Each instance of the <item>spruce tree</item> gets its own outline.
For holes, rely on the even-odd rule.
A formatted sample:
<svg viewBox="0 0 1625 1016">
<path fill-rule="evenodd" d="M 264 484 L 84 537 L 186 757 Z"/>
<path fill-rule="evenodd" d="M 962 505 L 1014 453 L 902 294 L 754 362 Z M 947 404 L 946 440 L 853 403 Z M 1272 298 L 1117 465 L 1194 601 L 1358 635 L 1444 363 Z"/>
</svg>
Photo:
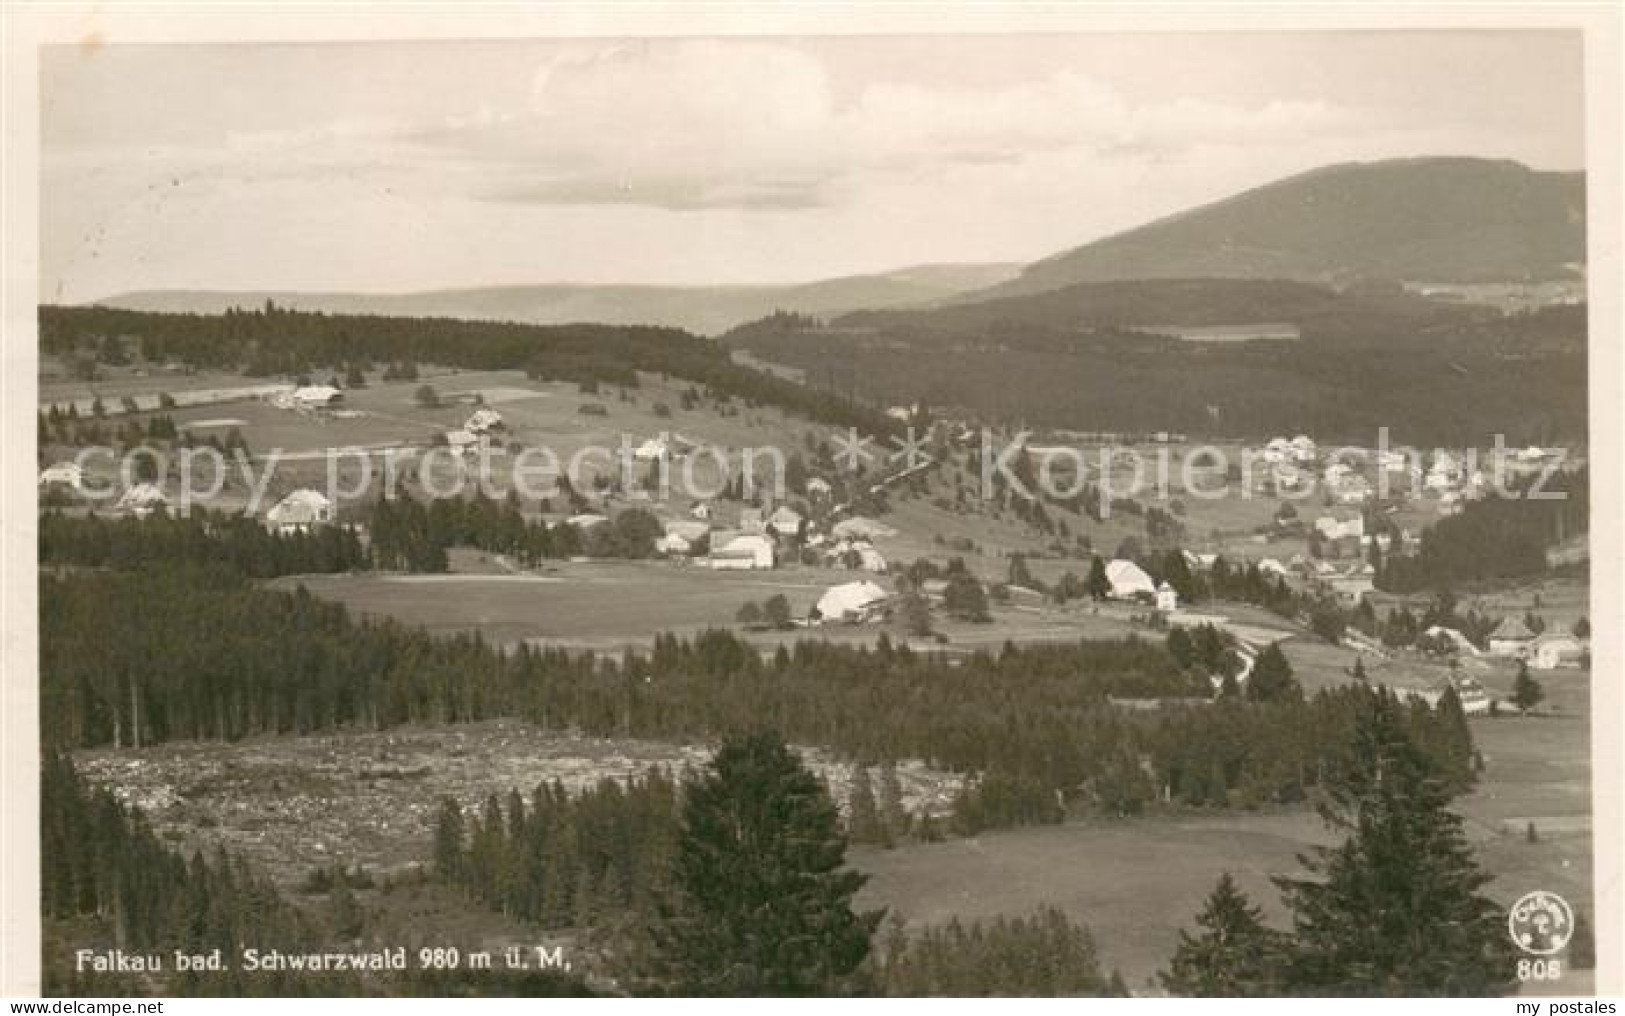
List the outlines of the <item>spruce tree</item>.
<svg viewBox="0 0 1625 1016">
<path fill-rule="evenodd" d="M 1277 643 L 1272 643 L 1259 653 L 1247 681 L 1247 697 L 1252 701 L 1267 702 L 1302 699 L 1302 691 L 1293 675 L 1291 666 Z"/>
<path fill-rule="evenodd" d="M 887 836 L 881 817 L 871 778 L 865 765 L 854 765 L 851 786 L 848 796 L 848 835 L 852 843 L 881 844 L 886 842 Z"/>
<path fill-rule="evenodd" d="M 886 832 L 886 845 L 890 846 L 909 833 L 910 818 L 903 802 L 903 792 L 895 764 L 888 761 L 881 769 L 879 785 L 879 800 L 880 816 Z"/>
<path fill-rule="evenodd" d="M 445 881 L 454 884 L 460 883 L 464 876 L 466 867 L 464 821 L 462 811 L 456 800 L 448 796 L 442 799 L 440 811 L 436 825 L 433 843 L 433 861 L 436 874 Z"/>
<path fill-rule="evenodd" d="M 650 989 L 684 995 L 743 996 L 835 995 L 853 992 L 882 912 L 855 913 L 851 901 L 866 877 L 845 866 L 845 841 L 840 832 L 837 811 L 818 780 L 775 734 L 757 734 L 728 740 L 686 790 L 670 893 L 651 929 L 652 949 L 642 965 Z"/>
<path fill-rule="evenodd" d="M 1180 930 L 1179 945 L 1167 970 L 1157 975 L 1163 987 L 1174 995 L 1196 997 L 1261 997 L 1278 993 L 1285 953 L 1283 936 L 1263 925 L 1260 911 L 1236 886 L 1229 872 L 1224 872 L 1195 921 L 1201 930 L 1196 934 Z"/>
<path fill-rule="evenodd" d="M 1513 689 L 1512 702 L 1522 713 L 1527 713 L 1545 698 L 1544 688 L 1530 675 L 1527 663 L 1520 663 Z"/>
<path fill-rule="evenodd" d="M 1490 880 L 1471 853 L 1460 818 L 1449 811 L 1449 778 L 1408 738 L 1403 709 L 1386 690 L 1374 694 L 1357 726 L 1345 768 L 1327 784 L 1328 801 L 1320 811 L 1331 827 L 1348 834 L 1342 844 L 1304 859 L 1310 870 L 1308 878 L 1276 880 L 1293 915 L 1294 935 L 1288 992 L 1308 994 L 1421 996 L 1480 996 L 1505 994 L 1514 984 L 1514 962 L 1501 908 L 1478 892 Z"/>
<path fill-rule="evenodd" d="M 1111 588 L 1104 561 L 1098 555 L 1092 557 L 1089 575 L 1086 581 L 1086 588 L 1089 596 L 1097 601 L 1106 599 L 1110 595 Z"/>
</svg>

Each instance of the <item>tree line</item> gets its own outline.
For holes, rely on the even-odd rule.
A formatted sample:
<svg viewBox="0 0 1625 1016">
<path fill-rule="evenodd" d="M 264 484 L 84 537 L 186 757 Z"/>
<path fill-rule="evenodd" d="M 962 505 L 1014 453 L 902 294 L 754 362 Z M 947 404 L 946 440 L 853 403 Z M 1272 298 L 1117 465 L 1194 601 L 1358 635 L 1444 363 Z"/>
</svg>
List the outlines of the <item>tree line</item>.
<svg viewBox="0 0 1625 1016">
<path fill-rule="evenodd" d="M 1391 592 L 1411 592 L 1421 589 L 1444 589 L 1472 582 L 1538 575 L 1549 571 L 1546 548 L 1589 530 L 1589 470 L 1583 469 L 1554 477 L 1543 489 L 1552 499 L 1531 499 L 1523 489 L 1513 498 L 1494 497 L 1465 501 L 1462 512 L 1441 519 L 1422 533 L 1420 548 L 1412 555 L 1391 554 L 1378 560 L 1377 587 Z"/>
<path fill-rule="evenodd" d="M 453 799 L 443 799 L 436 819 L 431 863 L 436 876 L 492 909 L 543 928 L 594 927 L 630 912 L 648 913 L 665 884 L 675 838 L 679 797 L 677 782 L 656 768 L 625 782 L 606 779 L 573 795 L 559 782 L 540 784 L 527 799 L 514 788 L 503 798 L 492 793 L 478 810 L 466 810 Z"/>
<path fill-rule="evenodd" d="M 252 517 L 200 510 L 183 517 L 157 512 L 148 518 L 73 516 L 57 511 L 44 511 L 39 518 L 39 560 L 42 565 L 128 570 L 173 568 L 179 566 L 222 566 L 252 578 L 270 578 L 285 575 L 345 572 L 369 567 L 369 556 L 353 527 L 325 526 L 290 532 L 272 531 Z"/>
<path fill-rule="evenodd" d="M 258 588 L 226 567 L 41 575 L 42 737 L 56 746 L 143 745 L 176 739 L 217 739 L 511 717 L 596 735 L 686 742 L 772 725 L 800 744 L 823 746 L 862 762 L 918 758 L 939 768 L 978 775 L 963 808 L 973 826 L 1054 819 L 1070 808 L 1131 814 L 1161 799 L 1206 806 L 1299 799 L 1337 768 L 1354 714 L 1347 690 L 1258 701 L 1225 697 L 1212 705 L 1209 675 L 1198 665 L 1181 666 L 1164 644 L 1137 638 L 1019 647 L 955 658 L 881 642 L 873 647 L 803 641 L 765 658 L 754 645 L 726 631 L 656 636 L 649 652 L 615 657 L 522 645 L 505 652 L 473 633 L 438 637 L 391 620 L 352 619 L 345 609 L 305 592 Z M 1415 724 L 1459 764 L 1471 748 L 1453 711 L 1415 707 Z M 1163 709 L 1123 710 L 1112 699 L 1164 700 Z"/>
<path fill-rule="evenodd" d="M 242 948 L 309 950 L 325 931 L 281 897 L 276 888 L 239 858 L 220 851 L 208 856 L 196 851 L 188 859 L 161 840 L 140 811 L 123 805 L 110 792 L 88 788 L 66 757 L 48 752 L 42 761 L 40 787 L 41 906 L 47 929 L 43 959 L 44 985 L 47 994 L 89 994 L 99 991 L 145 995 L 157 987 L 162 994 L 289 995 L 352 993 L 359 987 L 346 975 L 325 975 L 320 980 L 291 972 L 248 973 L 229 968 L 218 972 L 177 971 L 170 952 L 179 949 L 198 956 L 219 948 L 230 959 Z M 98 948 L 117 948 L 133 954 L 161 954 L 165 968 L 160 974 L 98 974 L 78 970 L 72 952 L 94 944 Z"/>
<path fill-rule="evenodd" d="M 421 572 L 443 572 L 448 568 L 447 551 L 453 546 L 466 546 L 492 553 L 512 556 L 518 563 L 529 567 L 548 559 L 564 559 L 580 555 L 603 558 L 640 559 L 651 557 L 665 528 L 657 516 L 643 508 L 629 507 L 592 526 L 578 526 L 565 519 L 551 523 L 524 515 L 515 496 L 497 500 L 478 493 L 466 498 L 436 498 L 420 501 L 403 492 L 398 497 L 376 499 L 366 510 L 371 556 L 376 568 Z"/>
<path fill-rule="evenodd" d="M 1507 994 L 1516 984 L 1516 953 L 1504 930 L 1505 911 L 1481 892 L 1490 879 L 1474 857 L 1461 818 L 1448 808 L 1459 789 L 1409 732 L 1405 706 L 1385 690 L 1364 695 L 1346 769 L 1327 786 L 1319 812 L 1340 841 L 1304 857 L 1305 874 L 1273 878 L 1290 915 L 1290 930 L 1274 930 L 1226 872 L 1196 917 L 1197 931 L 1181 931 L 1178 947 L 1158 979 L 1173 994 L 1203 996 L 1334 995 L 1481 996 Z"/>
</svg>

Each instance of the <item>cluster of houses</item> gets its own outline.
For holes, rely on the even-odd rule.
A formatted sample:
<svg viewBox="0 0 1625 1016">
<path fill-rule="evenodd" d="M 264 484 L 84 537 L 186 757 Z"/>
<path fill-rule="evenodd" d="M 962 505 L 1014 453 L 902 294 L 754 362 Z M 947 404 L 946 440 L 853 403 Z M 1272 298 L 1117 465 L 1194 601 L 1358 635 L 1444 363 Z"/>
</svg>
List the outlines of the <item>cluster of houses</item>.
<svg viewBox="0 0 1625 1016">
<path fill-rule="evenodd" d="M 1477 450 L 1436 449 L 1429 453 L 1413 449 L 1385 449 L 1339 448 L 1334 460 L 1319 468 L 1321 453 L 1315 442 L 1305 434 L 1291 438 L 1273 437 L 1255 455 L 1269 467 L 1265 480 L 1282 494 L 1307 493 L 1318 480 L 1333 504 L 1359 506 L 1375 499 L 1381 478 L 1383 488 L 1407 499 L 1433 498 L 1441 515 L 1459 512 L 1464 501 L 1482 496 L 1489 486 L 1488 464 L 1481 466 Z M 1541 470 L 1563 454 L 1561 449 L 1531 446 L 1505 453 L 1502 464 L 1509 476 L 1525 475 Z"/>
<path fill-rule="evenodd" d="M 733 525 L 717 524 L 717 508 L 707 501 L 694 504 L 688 518 L 668 520 L 655 548 L 663 555 L 718 570 L 750 570 L 771 569 L 786 561 L 814 560 L 829 566 L 884 574 L 889 564 L 872 542 L 877 538 L 893 535 L 894 531 L 872 520 L 859 517 L 844 518 L 825 529 L 788 505 L 779 505 L 770 512 L 751 506 L 740 507 Z"/>
<path fill-rule="evenodd" d="M 1284 564 L 1278 558 L 1268 557 L 1258 560 L 1256 566 L 1261 574 L 1284 580 L 1300 580 L 1311 587 L 1332 595 L 1344 606 L 1356 606 L 1368 595 L 1375 591 L 1376 568 L 1363 557 L 1357 554 L 1343 560 L 1311 559 L 1297 553 Z M 1371 537 L 1360 537 L 1368 543 Z"/>
<path fill-rule="evenodd" d="M 1578 668 L 1584 666 L 1590 651 L 1589 640 L 1567 632 L 1550 632 L 1537 634 L 1520 618 L 1508 615 L 1490 634 L 1487 641 L 1489 656 L 1521 660 L 1538 669 Z"/>
</svg>

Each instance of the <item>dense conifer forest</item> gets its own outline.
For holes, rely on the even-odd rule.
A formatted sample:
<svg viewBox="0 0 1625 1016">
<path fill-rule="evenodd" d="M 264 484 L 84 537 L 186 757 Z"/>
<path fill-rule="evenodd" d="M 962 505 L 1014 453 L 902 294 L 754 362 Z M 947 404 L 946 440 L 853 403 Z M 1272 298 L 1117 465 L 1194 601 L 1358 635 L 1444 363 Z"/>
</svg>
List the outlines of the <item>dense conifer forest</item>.
<svg viewBox="0 0 1625 1016">
<path fill-rule="evenodd" d="M 259 589 L 231 569 L 219 565 L 124 572 L 72 571 L 41 576 L 42 736 L 58 747 L 151 744 L 174 739 L 217 739 L 520 716 L 549 728 L 673 741 L 707 740 L 763 726 L 781 730 L 795 743 L 828 747 L 857 760 L 915 759 L 982 777 L 961 804 L 967 828 L 1059 819 L 1067 807 L 1133 813 L 1161 798 L 1201 806 L 1299 800 L 1338 766 L 1365 690 L 1355 687 L 1303 697 L 1288 680 L 1283 694 L 1130 712 L 1112 707 L 1110 698 L 1206 700 L 1213 690 L 1199 654 L 1182 663 L 1160 642 L 1134 638 L 1027 647 L 956 658 L 881 643 L 872 649 L 806 641 L 767 657 L 731 632 L 711 631 L 690 639 L 658 635 L 648 653 L 611 657 L 524 646 L 506 653 L 475 635 L 440 637 L 388 620 L 361 620 L 307 593 Z M 1465 782 L 1471 749 L 1464 722 L 1448 700 L 1438 711 L 1414 704 L 1408 715 L 1418 737 Z"/>
<path fill-rule="evenodd" d="M 317 982 L 283 972 L 247 975 L 234 970 L 194 973 L 176 971 L 171 952 L 178 949 L 199 956 L 218 948 L 231 957 L 242 947 L 306 951 L 324 930 L 284 900 L 273 886 L 237 858 L 224 854 L 184 856 L 158 838 L 139 811 L 126 807 L 108 792 L 87 788 L 66 758 L 52 753 L 43 760 L 40 789 L 42 914 L 50 931 L 66 926 L 101 936 L 101 948 L 117 947 L 128 953 L 161 955 L 163 971 L 102 975 L 80 972 L 68 946 L 45 949 L 45 986 L 48 993 L 94 994 L 104 990 L 120 994 L 145 994 L 159 988 L 165 994 L 305 994 L 354 993 L 358 985 L 341 975 Z M 72 948 L 90 948 L 94 938 L 76 935 Z"/>
</svg>

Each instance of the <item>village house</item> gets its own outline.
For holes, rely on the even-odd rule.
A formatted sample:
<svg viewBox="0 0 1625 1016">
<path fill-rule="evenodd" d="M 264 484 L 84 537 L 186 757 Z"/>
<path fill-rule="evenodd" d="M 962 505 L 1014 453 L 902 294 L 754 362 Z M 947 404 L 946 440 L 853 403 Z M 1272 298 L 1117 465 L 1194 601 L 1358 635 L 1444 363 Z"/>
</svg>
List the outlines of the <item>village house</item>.
<svg viewBox="0 0 1625 1016">
<path fill-rule="evenodd" d="M 47 487 L 57 485 L 64 485 L 77 489 L 81 487 L 83 479 L 82 469 L 77 463 L 69 462 L 58 462 L 41 471 L 38 482 L 40 487 Z"/>
<path fill-rule="evenodd" d="M 832 488 L 829 482 L 820 477 L 814 477 L 806 481 L 805 492 L 809 498 L 822 499 L 830 497 L 832 493 Z"/>
<path fill-rule="evenodd" d="M 670 455 L 671 449 L 665 434 L 656 437 L 650 438 L 641 443 L 633 452 L 633 456 L 636 460 L 644 462 L 661 461 L 666 460 Z"/>
<path fill-rule="evenodd" d="M 1124 559 L 1115 559 L 1107 563 L 1105 570 L 1112 598 L 1122 600 L 1142 599 L 1152 601 L 1156 598 L 1157 587 L 1151 577 L 1135 562 Z"/>
<path fill-rule="evenodd" d="M 1548 633 L 1535 637 L 1528 646 L 1527 657 L 1530 666 L 1539 669 L 1579 668 L 1584 666 L 1589 652 L 1589 641 L 1567 633 Z"/>
<path fill-rule="evenodd" d="M 566 520 L 567 524 L 579 530 L 588 530 L 605 523 L 609 521 L 608 517 L 602 514 L 594 513 L 582 513 L 570 517 Z"/>
<path fill-rule="evenodd" d="M 860 580 L 831 587 L 820 598 L 814 608 L 817 618 L 825 622 L 832 622 L 853 624 L 870 622 L 882 617 L 889 603 L 890 596 L 882 587 L 868 580 Z"/>
<path fill-rule="evenodd" d="M 760 535 L 766 533 L 766 522 L 760 508 L 752 507 L 742 507 L 739 512 L 737 528 L 744 534 Z"/>
<path fill-rule="evenodd" d="M 1426 687 L 1400 687 L 1390 688 L 1400 699 L 1420 701 L 1435 709 L 1447 692 L 1453 687 L 1466 715 L 1482 715 L 1490 713 L 1491 699 L 1486 690 L 1474 678 L 1463 676 L 1453 680 L 1447 679 Z"/>
<path fill-rule="evenodd" d="M 884 573 L 888 567 L 886 559 L 872 544 L 865 540 L 850 540 L 844 539 L 827 545 L 823 550 L 825 561 L 834 566 L 858 569 L 878 573 Z"/>
<path fill-rule="evenodd" d="M 1168 581 L 1163 581 L 1157 588 L 1155 596 L 1155 603 L 1157 610 L 1171 612 L 1178 608 L 1178 597 L 1176 591 Z"/>
<path fill-rule="evenodd" d="M 654 543 L 657 552 L 670 557 L 691 557 L 700 543 L 710 532 L 709 524 L 700 520 L 686 519 L 678 519 L 665 522 L 663 535 Z"/>
<path fill-rule="evenodd" d="M 162 507 L 167 503 L 167 499 L 159 487 L 150 483 L 139 483 L 128 488 L 116 504 L 116 510 L 127 513 L 135 518 L 146 518 Z"/>
<path fill-rule="evenodd" d="M 465 429 L 447 431 L 444 436 L 446 445 L 454 454 L 460 456 L 472 453 L 481 440 L 480 436 Z"/>
<path fill-rule="evenodd" d="M 291 401 L 294 408 L 309 409 L 328 408 L 343 400 L 343 391 L 330 385 L 309 385 L 295 388 L 291 394 Z"/>
<path fill-rule="evenodd" d="M 882 554 L 872 545 L 865 542 L 860 542 L 852 544 L 852 550 L 858 554 L 858 565 L 862 570 L 875 573 L 885 573 L 888 568 L 888 563 Z"/>
<path fill-rule="evenodd" d="M 1374 591 L 1375 570 L 1368 562 L 1360 561 L 1352 564 L 1346 569 L 1323 579 L 1326 586 L 1344 606 L 1356 606 L 1367 596 Z"/>
<path fill-rule="evenodd" d="M 334 504 L 322 493 L 307 488 L 293 491 L 270 509 L 266 515 L 266 525 L 274 531 L 285 534 L 308 531 L 315 527 L 333 522 Z"/>
<path fill-rule="evenodd" d="M 668 531 L 654 542 L 656 552 L 666 556 L 677 557 L 687 557 L 692 553 L 693 543 L 678 533 Z"/>
<path fill-rule="evenodd" d="M 715 540 L 707 563 L 713 570 L 739 570 L 772 569 L 775 564 L 775 548 L 772 540 L 761 533 L 743 533 L 718 546 Z"/>
<path fill-rule="evenodd" d="M 1482 655 L 1481 651 L 1459 630 L 1434 624 L 1424 631 L 1424 636 L 1428 639 L 1449 644 L 1454 647 L 1455 651 L 1472 656 Z"/>
<path fill-rule="evenodd" d="M 1535 639 L 1535 635 L 1519 617 L 1508 616 L 1489 634 L 1488 645 L 1490 654 L 1494 656 L 1513 658 L 1522 658 L 1527 652 L 1531 644 Z"/>
<path fill-rule="evenodd" d="M 505 423 L 501 415 L 494 410 L 487 408 L 480 408 L 473 413 L 464 424 L 463 430 L 476 435 L 486 434 L 499 430 L 505 429 Z"/>
<path fill-rule="evenodd" d="M 831 529 L 831 535 L 837 539 L 870 541 L 895 535 L 895 530 L 875 520 L 860 516 L 853 516 L 836 523 Z"/>
<path fill-rule="evenodd" d="M 1275 558 L 1266 558 L 1259 560 L 1256 566 L 1261 574 L 1285 579 L 1290 573 L 1288 568 Z"/>
<path fill-rule="evenodd" d="M 797 512 L 785 505 L 781 505 L 769 516 L 766 522 L 766 528 L 774 535 L 782 539 L 792 539 L 799 535 L 803 522 L 803 517 Z"/>
<path fill-rule="evenodd" d="M 1337 540 L 1347 538 L 1362 539 L 1365 534 L 1364 516 L 1358 512 L 1345 510 L 1322 516 L 1314 521 L 1314 529 L 1326 540 Z"/>
<path fill-rule="evenodd" d="M 1372 498 L 1375 492 L 1373 486 L 1365 476 L 1355 472 L 1350 472 L 1334 483 L 1328 483 L 1333 497 L 1340 504 L 1348 505 L 1364 503 Z"/>
<path fill-rule="evenodd" d="M 1189 569 L 1194 572 L 1204 572 L 1211 571 L 1219 556 L 1215 553 L 1193 552 L 1189 550 L 1182 550 L 1182 554 Z"/>
</svg>

